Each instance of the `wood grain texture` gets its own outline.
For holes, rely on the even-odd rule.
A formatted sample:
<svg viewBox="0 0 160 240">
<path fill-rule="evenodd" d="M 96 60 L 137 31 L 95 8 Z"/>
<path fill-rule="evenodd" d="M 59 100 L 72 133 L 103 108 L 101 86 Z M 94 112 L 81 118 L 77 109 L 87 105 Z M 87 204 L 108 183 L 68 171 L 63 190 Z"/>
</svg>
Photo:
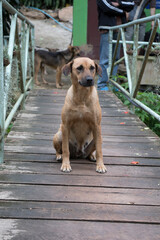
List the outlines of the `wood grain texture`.
<svg viewBox="0 0 160 240">
<path fill-rule="evenodd" d="M 60 122 L 60 115 L 66 94 L 66 90 L 56 90 L 37 89 L 30 92 L 27 98 L 25 109 L 20 111 L 12 129 L 6 139 L 5 146 L 5 163 L 0 166 L 0 235 L 2 239 L 25 240 L 31 239 L 36 240 L 100 240 L 104 239 L 115 240 L 135 240 L 139 239 L 148 240 L 159 240 L 160 232 L 160 139 L 135 116 L 129 113 L 129 110 L 110 92 L 99 92 L 99 96 L 102 109 L 102 130 L 103 144 L 102 148 L 105 166 L 106 164 L 108 171 L 105 175 L 96 173 L 96 167 L 95 163 L 82 159 L 72 159 L 71 164 L 73 169 L 70 174 L 60 172 L 60 167 L 61 163 L 55 160 L 55 151 L 52 146 L 53 135 L 58 129 Z"/>
</svg>

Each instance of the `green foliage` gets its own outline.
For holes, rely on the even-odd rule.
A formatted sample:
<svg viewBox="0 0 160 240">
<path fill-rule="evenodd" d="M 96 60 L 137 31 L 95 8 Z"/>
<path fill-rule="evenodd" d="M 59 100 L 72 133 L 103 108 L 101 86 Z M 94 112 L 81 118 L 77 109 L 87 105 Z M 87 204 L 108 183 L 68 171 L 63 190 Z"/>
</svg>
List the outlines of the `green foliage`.
<svg viewBox="0 0 160 240">
<path fill-rule="evenodd" d="M 3 56 L 5 59 L 9 59 L 10 61 L 8 53 L 8 48 L 6 47 L 4 48 L 3 49 Z"/>
<path fill-rule="evenodd" d="M 10 20 L 10 15 L 3 7 L 3 35 L 9 35 L 10 28 L 11 18 Z M 18 9 L 19 8 L 19 4 L 20 4 L 19 0 L 8 0 L 8 3 L 12 5 L 15 9 Z"/>
<path fill-rule="evenodd" d="M 62 8 L 66 6 L 67 4 L 71 5 L 73 4 L 73 0 L 20 0 L 20 5 L 23 5 L 27 7 L 34 7 L 42 9 L 42 8 L 47 9 L 53 9 Z"/>
<path fill-rule="evenodd" d="M 150 108 L 158 114 L 160 114 L 160 96 L 157 94 L 152 93 L 154 92 L 138 92 L 137 97 L 137 99 Z M 141 109 L 136 107 L 135 110 L 135 114 L 154 132 L 159 136 L 160 136 L 160 122 L 151 115 L 149 114 L 145 111 Z M 120 92 L 115 92 L 115 93 L 125 105 L 129 107 L 132 104 L 125 98 L 127 97 Z M 121 85 L 126 89 L 128 88 L 128 83 L 125 83 Z"/>
<path fill-rule="evenodd" d="M 6 132 L 7 135 L 11 130 L 13 126 L 13 123 L 11 123 L 7 129 Z"/>
</svg>

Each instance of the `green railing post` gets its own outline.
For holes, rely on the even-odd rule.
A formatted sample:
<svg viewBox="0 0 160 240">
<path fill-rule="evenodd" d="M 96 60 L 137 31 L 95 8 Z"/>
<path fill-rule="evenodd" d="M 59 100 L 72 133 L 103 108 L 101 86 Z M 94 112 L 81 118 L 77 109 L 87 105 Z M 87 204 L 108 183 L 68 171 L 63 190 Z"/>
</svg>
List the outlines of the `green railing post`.
<svg viewBox="0 0 160 240">
<path fill-rule="evenodd" d="M 5 133 L 16 112 L 22 104 L 25 99 L 26 93 L 33 81 L 34 71 L 34 25 L 26 18 L 19 12 L 15 9 L 5 0 L 0 0 L 0 163 L 2 163 L 4 158 L 4 139 Z M 11 18 L 11 23 L 9 37 L 9 41 L 10 42 L 6 41 L 7 52 L 10 60 L 10 64 L 4 68 L 3 63 L 4 62 L 3 57 L 4 46 L 3 31 L 3 23 L 2 19 L 3 15 L 2 12 L 3 8 L 10 14 Z M 16 63 L 16 72 L 17 74 L 15 80 L 17 80 L 17 84 L 19 84 L 19 79 L 21 84 L 20 89 L 20 95 L 11 110 L 6 108 L 9 101 L 9 90 L 15 90 L 10 88 L 12 88 L 12 74 L 14 75 L 12 67 Z M 31 39 L 31 60 L 29 65 L 28 63 L 28 58 L 30 49 L 29 46 L 29 39 Z M 19 48 L 15 51 L 16 55 L 14 57 L 14 49 L 18 47 Z M 21 39 L 19 33 L 19 29 L 21 26 Z M 27 76 L 27 69 L 29 73 L 29 76 Z M 21 21 L 19 25 L 19 21 Z"/>
<path fill-rule="evenodd" d="M 35 50 L 34 49 L 35 43 L 34 38 L 35 40 L 35 33 L 34 28 L 31 28 L 31 45 L 30 43 L 31 49 L 31 74 L 33 78 L 32 85 L 33 88 L 34 76 L 34 58 Z"/>
<path fill-rule="evenodd" d="M 112 51 L 111 40 L 109 43 L 110 48 L 109 51 L 109 64 L 111 70 L 109 78 L 110 78 L 110 82 L 119 89 L 125 95 L 126 95 L 128 100 L 134 105 L 141 108 L 150 114 L 154 117 L 159 121 L 160 121 L 160 115 L 155 112 L 144 104 L 136 99 L 137 93 L 139 89 L 143 75 L 144 74 L 151 48 L 153 45 L 153 47 L 160 46 L 160 42 L 154 42 L 154 40 L 157 29 L 160 30 L 160 14 L 156 14 L 156 15 L 139 19 L 133 21 L 125 24 L 113 27 L 103 27 L 103 29 L 105 29 L 109 30 L 109 32 L 116 30 L 120 30 L 121 32 L 121 41 L 118 37 L 117 40 L 112 40 L 112 44 L 118 43 L 116 42 L 122 43 L 124 56 L 116 62 L 115 61 L 115 56 L 112 57 L 111 53 Z M 127 91 L 117 82 L 111 78 L 111 74 L 113 66 L 119 63 L 123 60 L 125 60 L 125 63 L 129 90 Z M 148 23 L 152 21 L 156 22 L 155 23 L 154 26 L 152 30 L 150 38 L 148 42 L 142 41 L 138 41 L 139 24 L 144 23 Z M 143 59 L 142 66 L 140 66 L 140 70 L 137 69 L 138 61 L 137 63 L 138 53 L 138 49 L 142 47 L 146 45 L 146 50 L 145 55 Z M 134 26 L 134 37 L 133 41 L 126 41 L 125 36 L 125 28 L 130 26 Z M 132 62 L 133 63 L 129 64 L 129 58 L 127 52 L 127 44 L 132 44 L 133 46 L 133 51 Z M 135 108 L 133 107 L 132 111 Z"/>
<path fill-rule="evenodd" d="M 109 64 L 109 72 L 108 70 L 109 74 L 109 78 L 111 78 L 113 71 L 115 65 L 117 65 L 117 62 L 115 62 L 117 53 L 118 52 L 120 37 L 120 31 L 118 31 L 117 40 L 117 42 L 115 44 L 114 53 L 113 54 L 113 58 L 111 60 L 111 64 Z"/>
<path fill-rule="evenodd" d="M 127 74 L 128 79 L 129 91 L 130 93 L 132 90 L 132 86 L 133 88 L 132 83 L 131 74 L 129 65 L 129 61 L 127 53 L 127 47 L 125 37 L 125 30 L 121 28 L 120 31 L 121 29 L 121 35 L 122 41 L 124 52 L 125 62 Z"/>
<path fill-rule="evenodd" d="M 0 163 L 2 163 L 4 158 L 4 85 L 3 68 L 3 36 L 3 27 L 2 10 L 2 0 L 0 0 L 0 47 L 1 45 L 0 50 Z"/>
<path fill-rule="evenodd" d="M 155 37 L 158 25 L 158 22 L 156 18 L 155 21 L 153 29 L 149 40 L 149 44 L 148 44 L 144 58 L 141 69 L 139 75 L 136 86 L 135 87 L 133 94 L 134 99 L 135 98 L 137 94 L 139 87 L 143 76 L 144 70 L 145 72 L 145 67 L 147 63 L 147 62 L 150 52 L 151 47 Z"/>
<path fill-rule="evenodd" d="M 11 80 L 12 61 L 13 59 L 14 42 L 15 38 L 16 26 L 17 14 L 13 14 L 15 15 L 12 15 L 10 31 L 9 39 L 8 50 L 7 48 L 9 58 L 10 60 L 10 64 L 6 67 L 5 72 L 5 90 L 4 88 L 5 93 L 4 98 L 5 96 L 4 106 L 5 110 L 4 115 L 5 113 L 5 117 L 6 119 L 7 110 L 8 96 L 9 88 Z"/>
</svg>

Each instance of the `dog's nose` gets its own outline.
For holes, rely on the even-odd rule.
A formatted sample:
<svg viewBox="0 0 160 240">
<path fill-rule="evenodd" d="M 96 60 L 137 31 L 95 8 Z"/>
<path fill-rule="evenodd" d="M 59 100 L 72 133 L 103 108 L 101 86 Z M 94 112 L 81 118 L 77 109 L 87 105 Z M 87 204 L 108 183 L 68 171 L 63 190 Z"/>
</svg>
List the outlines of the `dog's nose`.
<svg viewBox="0 0 160 240">
<path fill-rule="evenodd" d="M 91 76 L 87 76 L 86 79 L 87 83 L 92 83 L 93 79 Z"/>
</svg>

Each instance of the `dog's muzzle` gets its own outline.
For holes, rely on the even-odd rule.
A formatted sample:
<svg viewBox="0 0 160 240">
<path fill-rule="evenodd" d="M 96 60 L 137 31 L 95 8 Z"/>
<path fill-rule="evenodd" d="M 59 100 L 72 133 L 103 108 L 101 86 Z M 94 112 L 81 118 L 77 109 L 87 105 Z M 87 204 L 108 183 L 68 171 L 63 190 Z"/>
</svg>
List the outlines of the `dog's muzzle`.
<svg viewBox="0 0 160 240">
<path fill-rule="evenodd" d="M 86 76 L 88 77 L 83 78 L 85 79 L 79 80 L 79 84 L 84 87 L 90 87 L 94 85 L 94 79 L 90 76 Z"/>
</svg>

